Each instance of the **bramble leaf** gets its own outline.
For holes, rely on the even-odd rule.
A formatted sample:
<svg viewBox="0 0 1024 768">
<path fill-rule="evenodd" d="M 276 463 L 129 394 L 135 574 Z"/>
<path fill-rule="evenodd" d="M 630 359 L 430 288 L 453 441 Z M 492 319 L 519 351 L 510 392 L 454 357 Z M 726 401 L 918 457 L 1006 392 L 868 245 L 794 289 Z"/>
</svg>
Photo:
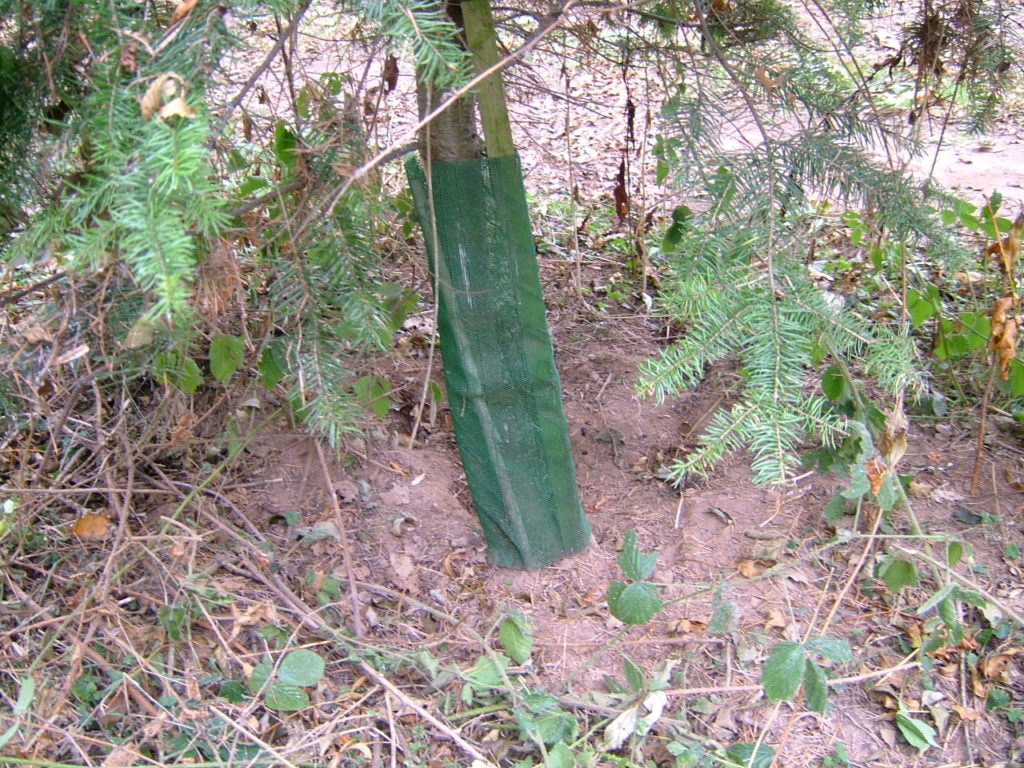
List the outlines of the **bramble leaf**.
<svg viewBox="0 0 1024 768">
<path fill-rule="evenodd" d="M 633 625 L 642 624 L 651 619 L 662 608 L 662 603 L 657 594 L 656 588 L 648 582 L 643 582 L 627 585 L 620 581 L 613 581 L 607 590 L 607 600 L 609 609 L 613 616 L 627 624 Z"/>
<path fill-rule="evenodd" d="M 308 695 L 302 688 L 285 683 L 279 680 L 275 680 L 271 683 L 264 696 L 264 702 L 268 708 L 281 712 L 288 712 L 297 711 L 309 706 L 310 702 Z"/>
<path fill-rule="evenodd" d="M 806 705 L 809 710 L 824 714 L 827 708 L 827 683 L 823 669 L 811 660 L 807 658 L 804 673 L 804 688 Z"/>
<path fill-rule="evenodd" d="M 658 557 L 657 553 L 641 553 L 637 546 L 637 535 L 635 530 L 628 530 L 624 537 L 623 549 L 618 558 L 618 562 L 624 574 L 629 578 L 635 581 L 641 581 L 647 579 L 653 571 Z"/>
<path fill-rule="evenodd" d="M 533 644 L 533 629 L 529 618 L 518 611 L 511 611 L 502 622 L 499 631 L 499 635 L 502 645 L 512 659 L 518 664 L 524 664 L 529 658 L 532 652 Z"/>
<path fill-rule="evenodd" d="M 803 680 L 805 669 L 805 649 L 802 644 L 791 641 L 781 641 L 774 646 L 769 657 L 765 662 L 762 674 L 762 682 L 766 695 L 773 700 L 792 699 Z"/>
<path fill-rule="evenodd" d="M 210 369 L 215 378 L 223 383 L 227 384 L 236 371 L 240 368 L 244 358 L 245 342 L 241 337 L 225 334 L 221 334 L 214 338 L 210 344 L 209 353 Z"/>
<path fill-rule="evenodd" d="M 904 559 L 887 556 L 879 568 L 878 574 L 891 593 L 896 594 L 905 586 L 916 586 L 918 582 L 918 574 L 913 563 Z"/>
<path fill-rule="evenodd" d="M 314 686 L 323 678 L 325 667 L 324 660 L 316 653 L 308 649 L 297 649 L 288 653 L 282 660 L 278 670 L 278 678 L 285 684 L 297 686 Z"/>
</svg>

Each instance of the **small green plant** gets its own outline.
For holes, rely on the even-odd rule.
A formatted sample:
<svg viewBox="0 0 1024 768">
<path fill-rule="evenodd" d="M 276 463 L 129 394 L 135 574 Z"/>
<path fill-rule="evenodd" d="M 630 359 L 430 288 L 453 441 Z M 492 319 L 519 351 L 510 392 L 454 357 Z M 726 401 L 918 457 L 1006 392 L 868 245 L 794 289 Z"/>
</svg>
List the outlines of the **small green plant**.
<svg viewBox="0 0 1024 768">
<path fill-rule="evenodd" d="M 155 354 L 153 371 L 156 379 L 165 385 L 171 385 L 188 395 L 194 394 L 206 379 L 197 362 L 181 348 L 170 348 Z M 229 384 L 234 375 L 243 365 L 245 358 L 245 340 L 238 336 L 227 334 L 218 334 L 211 341 L 208 348 L 209 369 L 213 378 L 225 385 Z M 261 361 L 261 372 L 264 367 Z"/>
<path fill-rule="evenodd" d="M 30 675 L 26 675 L 20 679 L 19 692 L 16 700 L 12 708 L 12 714 L 14 722 L 9 728 L 0 735 L 0 750 L 18 733 L 20 725 L 19 721 L 28 711 L 35 697 L 36 686 L 35 679 Z"/>
<path fill-rule="evenodd" d="M 240 368 L 244 360 L 245 346 L 244 339 L 230 334 L 219 334 L 212 339 L 209 349 L 210 370 L 213 376 L 224 385 L 228 384 L 236 371 Z"/>
<path fill-rule="evenodd" d="M 845 640 L 819 637 L 810 639 L 805 642 L 781 641 L 774 646 L 763 668 L 762 682 L 766 695 L 773 700 L 792 699 L 802 684 L 808 709 L 823 714 L 827 708 L 827 675 L 823 666 L 815 660 L 813 656 L 820 656 L 834 663 L 849 663 L 852 659 L 851 647 Z"/>
<path fill-rule="evenodd" d="M 658 557 L 657 553 L 641 553 L 637 545 L 637 533 L 633 530 L 628 530 L 625 535 L 622 552 L 618 555 L 618 564 L 631 583 L 615 580 L 609 585 L 606 596 L 609 609 L 613 616 L 627 624 L 634 625 L 646 623 L 661 609 L 662 605 L 656 586 L 647 580 L 653 571 Z"/>
<path fill-rule="evenodd" d="M 287 653 L 281 660 L 276 669 L 271 658 L 267 656 L 253 669 L 248 682 L 249 692 L 254 695 L 262 695 L 263 701 L 268 708 L 280 712 L 298 711 L 309 706 L 310 702 L 309 695 L 305 689 L 316 685 L 324 677 L 325 661 L 316 653 L 307 649 L 297 649 Z"/>
<path fill-rule="evenodd" d="M 901 705 L 896 714 L 896 724 L 905 739 L 922 754 L 930 747 L 939 747 L 935 740 L 936 732 L 931 725 L 919 719 L 912 717 L 912 713 Z"/>
<path fill-rule="evenodd" d="M 513 712 L 522 737 L 537 745 L 539 749 L 547 752 L 549 762 L 553 753 L 559 760 L 563 754 L 572 754 L 567 742 L 575 741 L 579 732 L 579 726 L 576 717 L 562 708 L 557 698 L 543 691 L 534 691 L 523 696 L 520 705 L 513 708 Z"/>
<path fill-rule="evenodd" d="M 472 667 L 462 673 L 464 682 L 461 694 L 462 701 L 466 704 L 471 704 L 479 699 L 500 694 L 504 689 L 507 678 L 506 672 L 513 662 L 507 654 L 497 653 L 480 655 Z"/>
<path fill-rule="evenodd" d="M 627 657 L 624 657 L 625 687 L 609 676 L 605 676 L 605 683 L 611 693 L 615 696 L 624 698 L 631 703 L 605 727 L 600 744 L 602 751 L 614 751 L 619 749 L 631 738 L 641 739 L 651 730 L 661 716 L 669 700 L 664 690 L 668 688 L 672 671 L 678 662 L 672 659 L 659 662 L 649 680 L 641 667 Z"/>
<path fill-rule="evenodd" d="M 511 611 L 502 622 L 499 629 L 499 636 L 503 646 L 513 660 L 518 664 L 525 664 L 530 658 L 533 647 L 533 629 L 531 620 L 519 611 Z"/>
<path fill-rule="evenodd" d="M 172 605 L 161 605 L 158 610 L 158 623 L 165 631 L 169 640 L 173 642 L 180 642 L 184 639 L 191 621 L 187 607 L 185 603 L 176 602 Z"/>
<path fill-rule="evenodd" d="M 837 742 L 834 747 L 832 753 L 822 758 L 822 764 L 823 768 L 839 768 L 850 765 L 850 757 L 845 745 L 841 742 Z"/>
<path fill-rule="evenodd" d="M 985 258 L 997 268 L 990 273 L 963 271 L 957 273 L 961 284 L 966 284 L 971 296 L 970 302 L 957 301 L 955 295 L 945 294 L 933 283 L 907 289 L 907 310 L 916 329 L 932 322 L 933 348 L 934 356 L 952 371 L 984 353 L 981 363 L 989 364 L 990 346 L 999 342 L 993 335 L 993 323 L 1003 322 L 992 318 L 1016 313 L 1016 272 L 1020 255 L 1020 234 L 1024 219 L 1024 215 L 1013 221 L 998 214 L 1003 200 L 1002 195 L 997 191 L 992 193 L 983 208 L 956 198 L 941 213 L 942 221 L 949 227 L 958 226 L 968 231 L 971 237 L 991 243 L 985 252 Z M 1012 397 L 1024 397 L 1024 364 L 1013 356 L 990 364 L 1000 366 L 999 375 L 994 381 L 1002 394 Z M 1001 301 L 1005 303 L 1001 313 L 998 307 Z"/>
<path fill-rule="evenodd" d="M 357 401 L 365 408 L 373 412 L 377 417 L 382 419 L 387 416 L 393 405 L 391 397 L 392 393 L 392 386 L 386 378 L 374 375 L 367 375 L 358 379 L 353 383 L 353 387 Z"/>
</svg>

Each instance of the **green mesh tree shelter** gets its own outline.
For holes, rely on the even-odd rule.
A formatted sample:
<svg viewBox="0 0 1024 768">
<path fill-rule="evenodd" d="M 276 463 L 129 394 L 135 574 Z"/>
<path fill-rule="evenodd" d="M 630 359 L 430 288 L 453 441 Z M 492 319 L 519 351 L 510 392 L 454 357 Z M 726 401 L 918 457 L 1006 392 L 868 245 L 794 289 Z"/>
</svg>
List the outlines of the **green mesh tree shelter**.
<svg viewBox="0 0 1024 768">
<path fill-rule="evenodd" d="M 406 166 L 439 288 L 439 331 L 449 403 L 463 466 L 494 564 L 521 569 L 536 569 L 587 547 L 590 534 L 579 500 L 559 382 L 546 315 L 518 154 L 494 158 L 477 158 L 436 163 L 432 172 L 433 206 L 427 199 L 427 185 L 422 167 L 413 158 Z M 431 228 L 431 211 L 435 215 L 436 239 Z M 432 253 L 435 240 L 440 253 Z"/>
<path fill-rule="evenodd" d="M 438 290 L 439 330 L 449 402 L 464 469 L 493 563 L 507 567 L 534 570 L 587 547 L 591 535 L 579 499 L 551 338 L 547 323 L 521 167 L 514 148 L 500 71 L 481 82 L 475 97 L 463 98 L 425 128 L 420 150 L 429 164 L 430 182 L 414 158 L 406 166 Z M 479 72 L 488 70 L 500 61 L 489 0 L 446 0 L 445 9 L 456 24 Z M 472 116 L 477 99 L 489 157 L 482 157 Z M 419 92 L 423 111 L 435 108 L 437 94 L 421 80 Z"/>
</svg>

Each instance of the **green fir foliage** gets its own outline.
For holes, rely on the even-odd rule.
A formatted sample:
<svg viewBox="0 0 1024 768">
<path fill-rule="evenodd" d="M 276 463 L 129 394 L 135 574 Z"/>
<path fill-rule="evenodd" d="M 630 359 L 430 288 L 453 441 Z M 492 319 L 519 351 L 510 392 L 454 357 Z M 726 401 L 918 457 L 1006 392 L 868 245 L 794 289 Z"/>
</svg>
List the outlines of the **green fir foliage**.
<svg viewBox="0 0 1024 768">
<path fill-rule="evenodd" d="M 38 124 L 28 119 L 4 128 L 20 132 L 22 148 L 35 150 L 21 159 L 38 174 L 32 203 L 39 208 L 28 227 L 0 253 L 17 263 L 32 263 L 41 256 L 54 256 L 60 265 L 79 272 L 96 272 L 123 260 L 146 299 L 143 315 L 175 325 L 188 318 L 192 282 L 204 248 L 226 225 L 220 186 L 214 173 L 209 150 L 211 135 L 203 104 L 207 69 L 228 39 L 218 14 L 193 19 L 158 53 L 145 51 L 129 34 L 152 36 L 154 25 L 128 8 L 100 21 L 92 17 L 91 3 L 58 3 L 64 10 L 90 24 L 90 48 L 64 52 L 65 64 L 79 75 L 66 94 L 53 89 L 39 97 L 51 113 L 64 115 L 49 134 L 38 132 Z M 194 117 L 143 118 L 140 104 L 150 85 L 168 71 L 179 75 L 187 105 L 197 111 Z M 25 49 L 2 48 L 6 59 L 31 60 L 34 50 L 28 41 Z M 17 173 L 17 162 L 3 165 L 8 173 Z"/>
<path fill-rule="evenodd" d="M 457 31 L 451 19 L 443 10 L 442 5 L 432 0 L 359 0 L 358 6 L 366 16 L 378 25 L 381 36 L 406 44 L 411 48 L 419 75 L 436 87 L 442 89 L 458 87 L 468 81 L 472 73 L 470 55 L 457 43 Z"/>
<path fill-rule="evenodd" d="M 226 112 L 209 86 L 237 76 L 238 57 L 228 55 L 244 45 L 225 28 L 223 6 L 200 3 L 172 28 L 170 18 L 177 4 L 98 4 L 64 0 L 40 4 L 0 2 L 0 180 L 7 191 L 0 203 L 0 262 L 22 271 L 27 282 L 56 269 L 83 286 L 78 303 L 104 302 L 101 312 L 120 356 L 119 375 L 152 378 L 191 396 L 216 381 L 228 384 L 249 365 L 257 366 L 266 387 L 288 386 L 293 410 L 336 445 L 356 429 L 369 404 L 359 394 L 357 370 L 369 356 L 385 352 L 417 296 L 380 277 L 378 238 L 390 224 L 390 209 L 376 179 L 368 179 L 337 200 L 338 168 L 357 167 L 368 159 L 365 127 L 350 107 L 345 76 L 331 71 L 296 88 L 293 111 L 259 137 L 249 126 L 235 133 L 240 111 Z M 434 3 L 368 0 L 354 9 L 394 47 L 411 49 L 421 76 L 446 89 L 463 84 L 470 76 L 469 58 L 454 40 L 452 22 Z M 259 321 L 243 331 L 234 319 L 205 317 L 195 294 L 208 255 L 226 252 L 245 271 L 253 288 L 246 298 Z M 189 113 L 144 119 L 142 104 L 157 79 L 172 73 Z M 270 4 L 242 3 L 234 8 L 239 18 L 286 29 L 309 5 L 280 0 Z M 245 210 L 265 224 L 254 238 L 239 237 L 253 222 L 232 211 Z M 272 329 L 273 338 L 252 337 L 257 327 Z M 262 204 L 254 200 L 277 188 L 285 190 Z M 93 348 L 109 348 L 110 340 L 92 341 Z"/>
<path fill-rule="evenodd" d="M 929 259 L 953 271 L 965 256 L 935 211 L 936 192 L 901 171 L 902 160 L 919 149 L 905 119 L 880 111 L 877 100 L 884 76 L 859 64 L 851 52 L 861 33 L 861 18 L 874 10 L 873 4 L 848 2 L 806 8 L 824 45 L 784 12 L 771 13 L 771 32 L 729 33 L 728 14 L 752 11 L 753 5 L 726 3 L 686 8 L 692 17 L 677 16 L 678 29 L 666 31 L 669 7 L 659 7 L 660 34 L 691 42 L 697 29 L 701 54 L 675 62 L 679 83 L 664 105 L 656 148 L 658 179 L 672 182 L 694 202 L 676 209 L 661 245 L 671 275 L 662 285 L 660 305 L 683 330 L 681 338 L 642 368 L 638 392 L 661 400 L 698 385 L 710 364 L 728 359 L 737 365 L 745 388 L 740 401 L 717 412 L 706 429 L 701 448 L 674 463 L 671 478 L 680 482 L 687 472 L 706 473 L 727 453 L 750 449 L 755 477 L 761 483 L 783 482 L 800 468 L 795 451 L 809 438 L 833 446 L 848 430 L 843 416 L 816 392 L 815 382 L 830 360 L 843 360 L 860 376 L 871 376 L 893 396 L 916 393 L 924 384 L 909 327 L 896 312 L 867 320 L 849 298 L 822 289 L 805 265 L 815 229 L 833 205 L 864 212 L 874 241 L 872 268 L 898 276 L 914 253 L 927 247 Z M 983 64 L 996 54 L 974 52 L 962 41 L 979 39 L 985 13 L 980 6 L 972 11 L 973 33 L 960 21 L 962 36 L 931 51 L 963 80 L 988 65 L 999 91 L 1009 83 L 998 65 Z M 972 100 L 966 109 L 978 119 L 987 108 Z M 928 71 L 928 83 L 934 87 L 937 71 Z"/>
</svg>

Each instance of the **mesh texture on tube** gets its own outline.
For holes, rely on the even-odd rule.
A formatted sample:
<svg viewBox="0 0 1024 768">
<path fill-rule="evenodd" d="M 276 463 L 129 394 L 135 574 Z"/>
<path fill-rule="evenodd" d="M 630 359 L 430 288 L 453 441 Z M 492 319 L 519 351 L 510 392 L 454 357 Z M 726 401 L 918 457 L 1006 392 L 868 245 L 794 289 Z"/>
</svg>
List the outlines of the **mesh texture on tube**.
<svg viewBox="0 0 1024 768">
<path fill-rule="evenodd" d="M 448 397 L 462 463 L 493 563 L 506 567 L 534 570 L 587 547 L 591 533 L 580 504 L 550 333 L 548 329 L 531 226 L 518 155 L 437 163 L 432 171 L 433 212 L 429 204 L 426 178 L 419 163 L 412 157 L 406 167 L 439 289 L 439 331 Z M 436 222 L 439 255 L 434 253 L 430 214 Z"/>
</svg>

